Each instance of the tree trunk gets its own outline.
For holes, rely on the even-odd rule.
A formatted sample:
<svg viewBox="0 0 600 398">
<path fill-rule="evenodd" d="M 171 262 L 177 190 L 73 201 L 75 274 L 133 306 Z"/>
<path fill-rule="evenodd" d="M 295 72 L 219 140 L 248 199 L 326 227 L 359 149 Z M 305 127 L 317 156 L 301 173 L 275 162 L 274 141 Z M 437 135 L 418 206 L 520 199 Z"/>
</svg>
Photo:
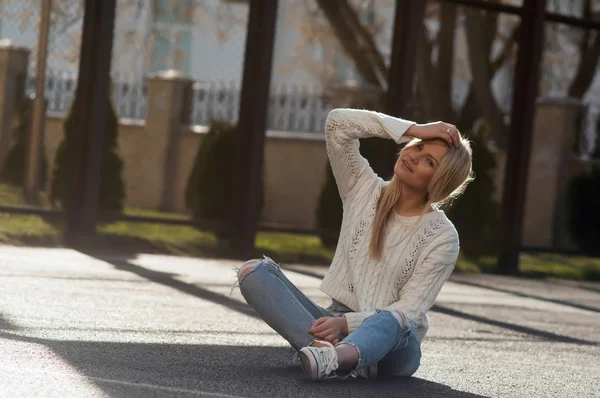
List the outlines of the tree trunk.
<svg viewBox="0 0 600 398">
<path fill-rule="evenodd" d="M 441 4 L 438 59 L 436 70 L 436 74 L 439 80 L 439 91 L 436 96 L 435 93 L 431 93 L 440 103 L 441 113 L 438 118 L 456 123 L 452 105 L 452 80 L 454 69 L 454 48 L 457 12 L 455 4 L 445 2 Z"/>
<path fill-rule="evenodd" d="M 590 47 L 581 52 L 581 57 L 577 71 L 568 92 L 569 97 L 581 99 L 585 94 L 594 80 L 600 54 L 600 35 L 595 31 L 595 37 Z"/>
<path fill-rule="evenodd" d="M 348 2 L 348 0 L 315 0 L 323 12 L 333 31 L 349 58 L 353 60 L 357 69 L 365 81 L 387 91 L 387 68 L 383 57 L 379 51 L 371 34 L 362 24 L 356 12 Z"/>
<path fill-rule="evenodd" d="M 507 137 L 507 127 L 503 119 L 502 113 L 493 95 L 491 84 L 492 75 L 491 71 L 489 57 L 489 49 L 486 48 L 485 37 L 480 33 L 483 32 L 482 19 L 479 14 L 479 10 L 465 9 L 467 41 L 468 42 L 469 62 L 471 67 L 472 79 L 471 85 L 473 89 L 477 102 L 481 105 L 481 109 L 486 120 L 493 132 L 497 146 L 503 149 L 505 148 Z"/>
<path fill-rule="evenodd" d="M 478 116 L 477 103 L 472 85 L 471 85 L 465 101 L 463 105 L 461 110 L 460 115 L 456 124 L 460 131 L 466 131 L 471 130 Z"/>
<path fill-rule="evenodd" d="M 580 61 L 574 79 L 570 85 L 568 93 L 569 97 L 582 99 L 592 83 L 594 79 L 597 66 L 600 55 L 600 33 L 589 30 L 585 30 L 580 46 Z M 586 0 L 584 4 L 584 18 L 590 18 L 592 12 L 591 7 L 592 5 L 590 0 Z M 592 40 L 592 35 L 594 36 Z"/>
<path fill-rule="evenodd" d="M 437 99 L 439 92 L 439 76 L 431 60 L 432 46 L 427 37 L 427 30 L 424 25 L 421 30 L 420 41 L 417 53 L 416 67 L 417 79 L 417 91 L 420 104 L 420 112 L 423 121 L 439 120 L 442 112 L 442 108 L 440 103 Z"/>
<path fill-rule="evenodd" d="M 493 130 L 499 147 L 503 148 L 506 138 L 507 128 L 502 114 L 492 94 L 491 81 L 512 53 L 522 25 L 517 26 L 495 59 L 490 60 L 491 48 L 497 33 L 498 13 L 481 11 L 465 8 L 469 60 L 473 78 L 467 98 L 462 108 L 456 112 L 459 116 L 456 124 L 463 129 L 470 129 L 474 121 L 483 115 Z M 445 119 L 452 120 L 452 113 L 448 113 L 451 106 L 452 61 L 454 54 L 453 32 L 456 22 L 456 6 L 442 2 L 440 15 L 439 54 L 437 66 L 432 62 L 432 53 L 435 43 L 431 43 L 426 34 L 426 28 L 423 26 L 417 60 L 417 108 L 416 113 L 422 121 Z M 383 57 L 379 51 L 370 32 L 362 24 L 355 10 L 347 0 L 315 0 L 331 26 L 333 32 L 365 81 L 382 89 L 387 89 L 387 68 Z M 581 48 L 581 61 L 577 72 L 569 90 L 571 96 L 581 98 L 589 88 L 593 80 L 600 55 L 600 35 L 596 35 L 591 45 L 589 38 L 583 41 Z M 586 6 L 589 11 L 589 0 L 586 0 Z"/>
</svg>

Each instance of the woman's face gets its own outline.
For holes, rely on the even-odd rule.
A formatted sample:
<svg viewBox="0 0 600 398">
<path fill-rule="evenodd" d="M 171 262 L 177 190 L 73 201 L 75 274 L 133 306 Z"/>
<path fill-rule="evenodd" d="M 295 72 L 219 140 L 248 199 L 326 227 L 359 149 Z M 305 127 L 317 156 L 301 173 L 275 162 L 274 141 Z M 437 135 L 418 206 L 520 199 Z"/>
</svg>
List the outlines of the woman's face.
<svg viewBox="0 0 600 398">
<path fill-rule="evenodd" d="M 396 178 L 411 189 L 418 192 L 426 193 L 430 182 L 442 159 L 448 150 L 446 145 L 441 142 L 435 141 L 429 142 L 420 142 L 414 145 L 406 147 L 402 150 L 398 159 L 395 165 L 394 172 Z"/>
</svg>

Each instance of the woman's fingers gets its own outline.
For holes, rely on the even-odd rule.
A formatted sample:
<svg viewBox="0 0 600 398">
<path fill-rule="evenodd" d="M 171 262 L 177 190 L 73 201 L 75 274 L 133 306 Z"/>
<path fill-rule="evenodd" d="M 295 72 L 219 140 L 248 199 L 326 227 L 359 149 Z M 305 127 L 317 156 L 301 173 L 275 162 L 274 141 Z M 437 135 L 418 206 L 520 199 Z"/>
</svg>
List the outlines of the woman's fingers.
<svg viewBox="0 0 600 398">
<path fill-rule="evenodd" d="M 444 130 L 443 134 L 446 136 L 444 137 L 449 144 L 450 145 L 454 146 L 458 146 L 460 141 L 458 129 L 454 125 L 446 123 L 444 125 Z"/>
<path fill-rule="evenodd" d="M 325 341 L 327 341 L 332 344 L 335 345 L 337 342 L 338 338 L 339 337 L 334 334 L 329 334 L 329 335 L 325 337 Z"/>
<path fill-rule="evenodd" d="M 445 123 L 441 123 L 440 130 L 440 138 L 444 139 L 449 145 L 454 145 L 454 143 L 452 137 L 452 126 L 449 124 Z"/>
<path fill-rule="evenodd" d="M 460 133 L 457 127 L 455 126 L 453 126 L 453 130 L 452 135 L 455 146 L 457 146 L 458 147 L 460 143 Z"/>
<path fill-rule="evenodd" d="M 328 320 L 328 318 L 327 317 L 323 317 L 316 320 L 312 323 L 312 327 L 307 331 L 312 334 L 313 333 L 317 331 L 322 331 L 323 329 L 323 325 L 325 325 Z"/>
<path fill-rule="evenodd" d="M 329 326 L 324 326 L 326 327 L 321 327 L 320 329 L 316 329 L 308 332 L 314 336 L 321 338 L 330 334 L 333 329 Z"/>
<path fill-rule="evenodd" d="M 310 333 L 314 334 L 317 333 L 321 333 L 331 328 L 331 326 L 329 322 L 325 322 L 323 323 L 310 329 L 309 332 Z"/>
<path fill-rule="evenodd" d="M 312 333 L 312 335 L 318 338 L 323 340 L 327 340 L 328 336 L 335 336 L 335 332 L 333 330 L 329 329 L 323 331 L 315 333 Z"/>
</svg>

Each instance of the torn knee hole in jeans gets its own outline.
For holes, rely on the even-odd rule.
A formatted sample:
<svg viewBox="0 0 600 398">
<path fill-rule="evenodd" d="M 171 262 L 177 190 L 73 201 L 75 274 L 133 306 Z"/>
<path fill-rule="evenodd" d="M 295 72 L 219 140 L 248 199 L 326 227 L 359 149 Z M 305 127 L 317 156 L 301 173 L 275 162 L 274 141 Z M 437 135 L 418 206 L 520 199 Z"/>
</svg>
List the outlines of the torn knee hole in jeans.
<svg viewBox="0 0 600 398">
<path fill-rule="evenodd" d="M 408 337 L 411 331 L 410 325 L 411 321 L 403 312 L 396 310 L 389 311 L 398 322 L 401 328 L 404 329 L 401 334 L 400 338 L 396 347 L 394 348 L 396 349 L 400 348 L 400 343 L 404 342 L 403 348 L 408 345 Z"/>
<path fill-rule="evenodd" d="M 238 281 L 242 281 L 246 275 L 256 268 L 261 262 L 261 260 L 251 260 L 246 262 L 243 266 L 238 269 L 237 270 L 237 275 Z"/>
<path fill-rule="evenodd" d="M 231 278 L 235 278 L 235 279 L 231 288 L 229 296 L 230 299 L 236 287 L 240 287 L 240 284 L 249 273 L 253 271 L 260 262 L 256 263 L 251 263 L 250 261 L 245 263 L 242 267 L 238 268 L 233 268 L 237 276 Z"/>
<path fill-rule="evenodd" d="M 239 287 L 241 282 L 245 279 L 245 277 L 258 267 L 260 264 L 269 262 L 273 264 L 277 265 L 273 260 L 268 257 L 263 255 L 263 259 L 254 259 L 246 261 L 242 266 L 238 268 L 234 267 L 233 269 L 236 273 L 235 281 L 233 283 L 229 296 L 230 299 L 236 287 Z"/>
<path fill-rule="evenodd" d="M 392 310 L 391 313 L 396 319 L 402 327 L 407 327 L 411 324 L 408 318 L 403 312 L 396 310 Z"/>
</svg>

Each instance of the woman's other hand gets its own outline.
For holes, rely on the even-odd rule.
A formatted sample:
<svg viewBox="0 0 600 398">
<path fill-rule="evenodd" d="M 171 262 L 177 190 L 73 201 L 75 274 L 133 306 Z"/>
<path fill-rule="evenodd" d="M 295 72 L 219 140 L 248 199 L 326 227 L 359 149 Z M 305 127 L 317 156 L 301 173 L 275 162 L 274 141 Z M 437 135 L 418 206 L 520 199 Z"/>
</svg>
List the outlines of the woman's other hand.
<svg viewBox="0 0 600 398">
<path fill-rule="evenodd" d="M 316 320 L 312 323 L 312 327 L 308 331 L 308 333 L 321 340 L 327 341 L 332 344 L 337 344 L 342 337 L 348 335 L 347 322 L 345 317 L 341 316 L 342 317 L 323 317 Z"/>
<path fill-rule="evenodd" d="M 445 140 L 450 146 L 459 146 L 460 134 L 455 125 L 439 121 L 430 123 L 413 125 L 407 130 L 406 134 L 412 137 L 424 140 L 439 138 Z"/>
</svg>

